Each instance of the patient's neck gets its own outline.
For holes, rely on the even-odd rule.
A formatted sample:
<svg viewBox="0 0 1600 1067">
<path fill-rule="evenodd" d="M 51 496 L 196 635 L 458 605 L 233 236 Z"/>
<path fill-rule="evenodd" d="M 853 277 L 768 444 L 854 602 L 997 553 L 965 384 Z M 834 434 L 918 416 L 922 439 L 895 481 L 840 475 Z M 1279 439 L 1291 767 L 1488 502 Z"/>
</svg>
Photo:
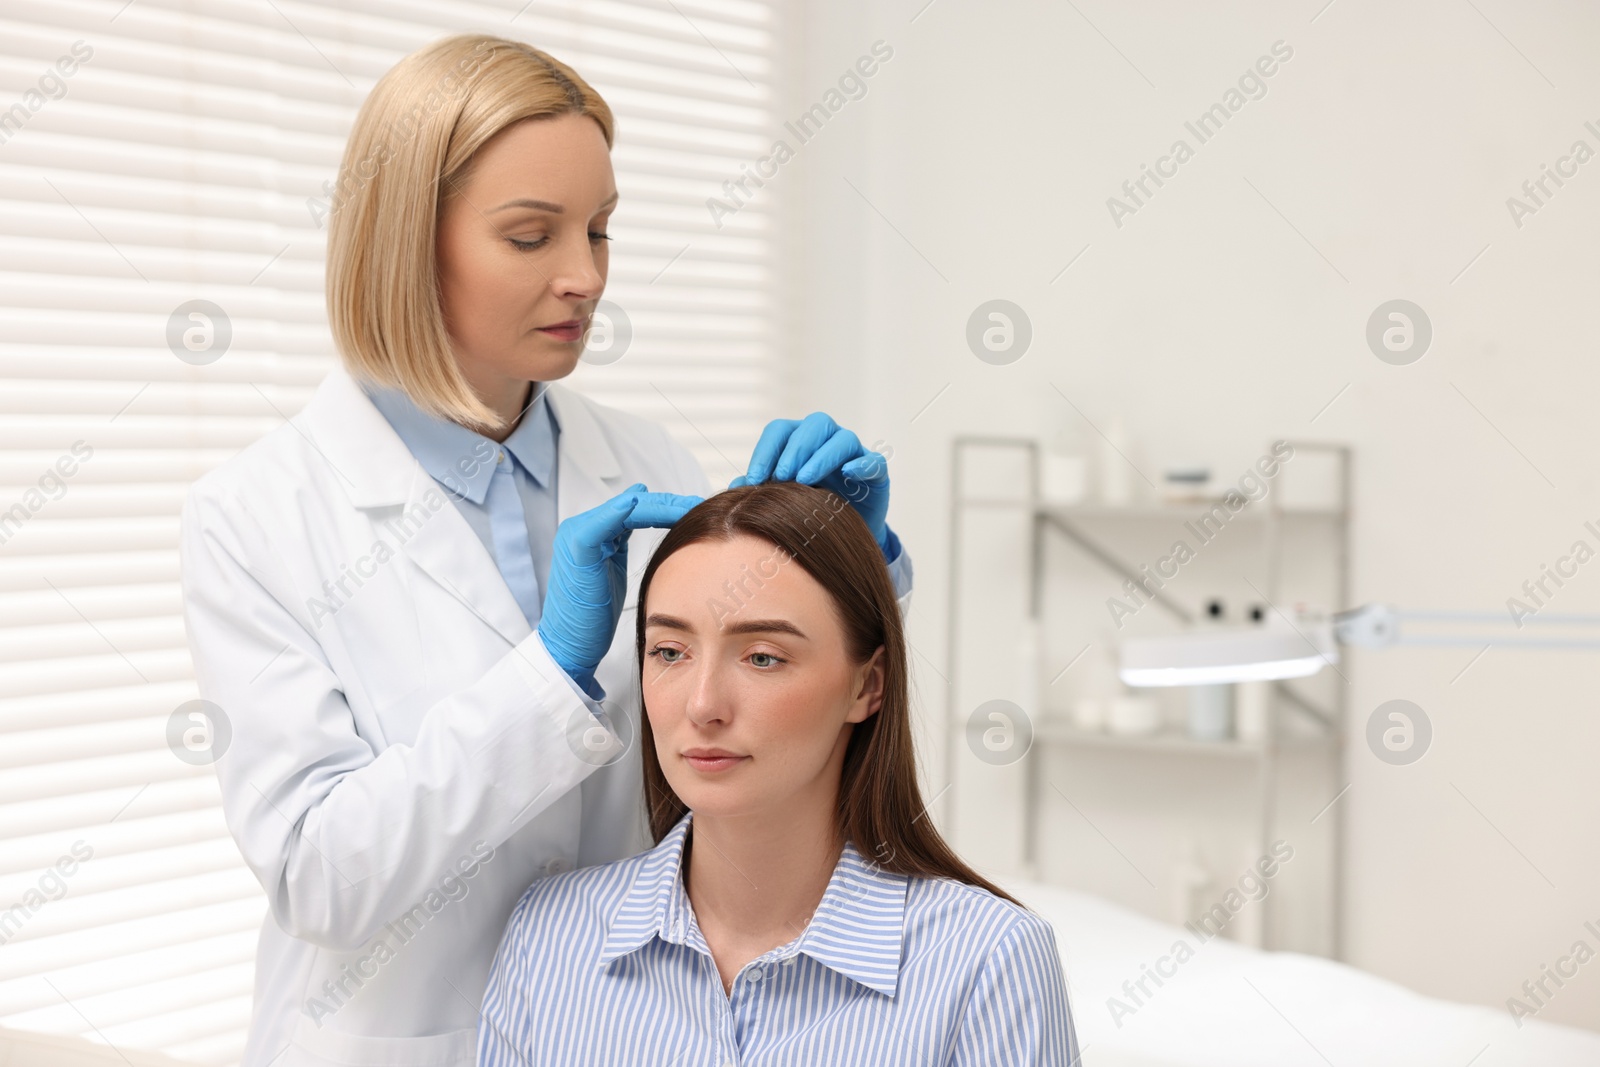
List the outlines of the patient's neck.
<svg viewBox="0 0 1600 1067">
<path fill-rule="evenodd" d="M 685 870 L 686 890 L 703 934 L 720 966 L 727 962 L 734 973 L 747 960 L 799 937 L 824 894 L 844 845 L 837 828 L 836 786 L 828 794 L 787 803 L 782 808 L 732 816 L 695 813 L 692 818 L 688 860 Z"/>
</svg>

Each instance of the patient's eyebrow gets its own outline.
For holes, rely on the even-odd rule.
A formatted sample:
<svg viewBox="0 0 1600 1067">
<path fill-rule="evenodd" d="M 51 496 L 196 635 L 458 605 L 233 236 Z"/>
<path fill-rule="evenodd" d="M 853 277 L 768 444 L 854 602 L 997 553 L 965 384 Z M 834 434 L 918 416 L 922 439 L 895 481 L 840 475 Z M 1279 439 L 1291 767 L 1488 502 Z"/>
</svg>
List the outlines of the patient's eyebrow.
<svg viewBox="0 0 1600 1067">
<path fill-rule="evenodd" d="M 735 634 L 758 633 L 787 633 L 802 639 L 810 640 L 806 634 L 790 622 L 780 619 L 742 619 L 724 624 L 721 628 L 724 632 Z M 677 630 L 691 634 L 695 632 L 693 626 L 683 619 L 662 613 L 650 613 L 645 620 L 646 627 L 654 626 Z"/>
</svg>

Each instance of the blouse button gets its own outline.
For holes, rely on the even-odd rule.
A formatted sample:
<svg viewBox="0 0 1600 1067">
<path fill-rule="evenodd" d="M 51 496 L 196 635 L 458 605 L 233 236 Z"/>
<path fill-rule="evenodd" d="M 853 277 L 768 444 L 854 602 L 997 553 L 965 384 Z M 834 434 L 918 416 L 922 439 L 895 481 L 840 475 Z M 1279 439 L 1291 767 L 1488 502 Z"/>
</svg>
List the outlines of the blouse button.
<svg viewBox="0 0 1600 1067">
<path fill-rule="evenodd" d="M 554 857 L 546 862 L 544 869 L 546 873 L 551 875 L 561 873 L 569 869 L 565 859 L 561 857 Z"/>
</svg>

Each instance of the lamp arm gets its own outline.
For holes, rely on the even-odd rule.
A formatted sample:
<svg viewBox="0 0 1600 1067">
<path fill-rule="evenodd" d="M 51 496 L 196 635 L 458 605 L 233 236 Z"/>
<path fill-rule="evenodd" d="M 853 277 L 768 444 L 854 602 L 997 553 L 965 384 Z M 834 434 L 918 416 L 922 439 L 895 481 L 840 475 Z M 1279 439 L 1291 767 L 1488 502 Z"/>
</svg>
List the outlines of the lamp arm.
<svg viewBox="0 0 1600 1067">
<path fill-rule="evenodd" d="M 1494 631 L 1508 626 L 1518 630 L 1530 624 L 1600 627 L 1600 615 L 1531 615 L 1516 620 L 1508 614 L 1489 612 L 1444 610 L 1400 611 L 1388 604 L 1367 604 L 1335 614 L 1332 619 L 1334 636 L 1339 643 L 1359 647 L 1378 648 L 1396 645 L 1473 646 L 1494 644 L 1509 647 L 1550 648 L 1600 648 L 1600 638 L 1573 638 L 1515 637 L 1495 636 Z M 1457 623 L 1477 625 L 1482 632 L 1426 633 L 1427 623 Z M 1424 623 L 1422 633 L 1402 632 L 1403 620 Z"/>
<path fill-rule="evenodd" d="M 1397 643 L 1399 639 L 1399 624 L 1397 616 L 1392 606 L 1384 604 L 1369 604 L 1334 614 L 1332 621 L 1334 636 L 1339 643 L 1360 647 L 1385 647 Z"/>
</svg>

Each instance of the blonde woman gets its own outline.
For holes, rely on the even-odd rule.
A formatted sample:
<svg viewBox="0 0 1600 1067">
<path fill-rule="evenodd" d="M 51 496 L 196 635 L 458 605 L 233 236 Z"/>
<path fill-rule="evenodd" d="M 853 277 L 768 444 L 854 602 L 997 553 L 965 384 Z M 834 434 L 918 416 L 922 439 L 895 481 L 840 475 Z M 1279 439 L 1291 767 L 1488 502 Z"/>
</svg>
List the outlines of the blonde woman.
<svg viewBox="0 0 1600 1067">
<path fill-rule="evenodd" d="M 328 217 L 327 306 L 340 361 L 299 415 L 196 482 L 183 510 L 180 552 L 187 629 L 201 698 L 212 703 L 213 751 L 228 826 L 270 904 L 258 941 L 254 1007 L 244 1064 L 457 1067 L 472 1063 L 488 968 L 512 907 L 533 880 L 637 854 L 652 844 L 640 790 L 638 685 L 632 655 L 638 566 L 665 530 L 712 489 L 703 471 L 660 425 L 597 404 L 564 386 L 608 277 L 608 221 L 620 204 L 610 160 L 612 112 L 573 69 L 521 42 L 470 34 L 441 40 L 402 60 L 380 80 L 357 114 Z M 911 566 L 886 522 L 888 482 L 883 459 L 822 413 L 768 424 L 739 483 L 798 479 L 844 491 L 873 533 L 906 604 Z"/>
</svg>

